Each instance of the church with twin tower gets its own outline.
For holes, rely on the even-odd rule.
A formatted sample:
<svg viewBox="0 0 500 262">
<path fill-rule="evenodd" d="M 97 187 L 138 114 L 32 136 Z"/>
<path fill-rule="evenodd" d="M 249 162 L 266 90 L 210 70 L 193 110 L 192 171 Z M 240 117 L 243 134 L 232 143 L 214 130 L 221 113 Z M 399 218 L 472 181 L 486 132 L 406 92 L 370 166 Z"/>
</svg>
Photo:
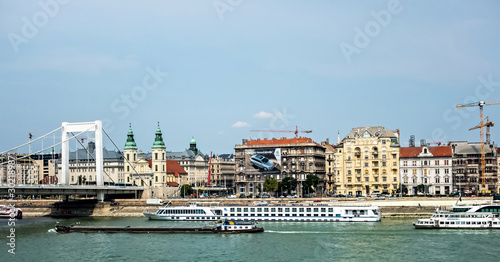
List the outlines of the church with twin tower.
<svg viewBox="0 0 500 262">
<path fill-rule="evenodd" d="M 153 144 L 151 148 L 151 153 L 146 153 L 138 152 L 137 145 L 134 139 L 134 134 L 130 124 L 124 149 L 124 167 L 125 183 L 137 186 L 144 187 L 143 198 L 153 198 L 155 197 L 162 198 L 176 194 L 180 185 L 187 183 L 187 174 L 176 161 L 167 161 L 165 144 L 163 140 L 160 124 L 158 123 Z"/>
</svg>

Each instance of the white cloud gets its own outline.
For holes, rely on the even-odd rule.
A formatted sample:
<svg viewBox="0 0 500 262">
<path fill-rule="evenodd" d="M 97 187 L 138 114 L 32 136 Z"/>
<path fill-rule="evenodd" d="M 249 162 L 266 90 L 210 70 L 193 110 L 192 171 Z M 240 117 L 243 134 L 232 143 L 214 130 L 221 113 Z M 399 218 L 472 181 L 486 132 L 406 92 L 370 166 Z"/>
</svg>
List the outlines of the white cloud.
<svg viewBox="0 0 500 262">
<path fill-rule="evenodd" d="M 234 128 L 239 128 L 251 126 L 249 123 L 241 121 L 239 121 L 235 122 L 232 126 Z"/>
<path fill-rule="evenodd" d="M 269 113 L 264 111 L 260 111 L 260 112 L 254 115 L 254 118 L 258 118 L 263 119 L 272 118 L 275 116 L 271 113 Z"/>
</svg>

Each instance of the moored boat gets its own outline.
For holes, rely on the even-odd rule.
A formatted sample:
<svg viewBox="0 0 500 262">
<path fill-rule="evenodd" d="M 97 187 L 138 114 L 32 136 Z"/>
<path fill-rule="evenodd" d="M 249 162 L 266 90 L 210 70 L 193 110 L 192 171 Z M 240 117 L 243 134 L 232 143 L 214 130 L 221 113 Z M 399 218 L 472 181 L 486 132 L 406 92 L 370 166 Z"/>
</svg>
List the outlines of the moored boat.
<svg viewBox="0 0 500 262">
<path fill-rule="evenodd" d="M 0 205 L 0 218 L 12 218 L 21 219 L 22 217 L 22 210 L 13 206 L 7 205 Z"/>
<path fill-rule="evenodd" d="M 381 220 L 381 213 L 376 206 L 336 206 L 325 204 L 282 204 L 260 205 L 238 206 L 220 206 L 218 202 L 196 202 L 190 203 L 186 206 L 172 206 L 169 201 L 165 206 L 160 208 L 155 212 L 146 211 L 144 214 L 148 219 L 153 220 L 180 221 L 215 221 L 221 219 L 248 221 L 278 221 L 301 222 L 377 222 Z"/>
<path fill-rule="evenodd" d="M 479 205 L 477 206 L 453 206 L 451 211 L 440 211 L 439 207 L 434 214 L 429 218 L 418 219 L 413 225 L 416 229 L 500 229 L 500 220 L 499 215 L 500 209 L 500 205 Z"/>
</svg>

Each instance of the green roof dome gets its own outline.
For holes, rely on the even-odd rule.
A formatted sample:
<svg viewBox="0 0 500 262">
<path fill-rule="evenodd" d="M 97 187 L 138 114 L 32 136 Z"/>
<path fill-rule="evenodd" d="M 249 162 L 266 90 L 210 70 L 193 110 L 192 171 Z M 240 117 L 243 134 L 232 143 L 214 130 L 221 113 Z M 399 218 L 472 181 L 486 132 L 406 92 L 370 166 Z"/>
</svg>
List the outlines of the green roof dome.
<svg viewBox="0 0 500 262">
<path fill-rule="evenodd" d="M 137 149 L 137 146 L 134 139 L 134 135 L 132 130 L 131 128 L 131 124 L 129 124 L 129 129 L 127 137 L 127 140 L 124 149 Z"/>
<path fill-rule="evenodd" d="M 158 122 L 158 127 L 155 134 L 155 140 L 153 144 L 153 148 L 166 148 L 165 144 L 162 137 L 162 133 Z"/>
<path fill-rule="evenodd" d="M 194 138 L 194 136 L 190 142 L 190 144 L 196 144 L 196 142 Z"/>
</svg>

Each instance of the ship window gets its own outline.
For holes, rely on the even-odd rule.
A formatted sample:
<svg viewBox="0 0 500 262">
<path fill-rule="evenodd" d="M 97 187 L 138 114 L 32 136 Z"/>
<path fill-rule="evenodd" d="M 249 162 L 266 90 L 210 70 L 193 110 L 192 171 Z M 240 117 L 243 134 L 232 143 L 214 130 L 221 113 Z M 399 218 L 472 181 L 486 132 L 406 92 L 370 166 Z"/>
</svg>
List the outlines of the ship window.
<svg viewBox="0 0 500 262">
<path fill-rule="evenodd" d="M 311 212 L 311 208 L 307 208 L 307 210 L 306 208 L 307 212 Z"/>
<path fill-rule="evenodd" d="M 285 208 L 285 212 L 290 212 L 290 208 Z"/>
<path fill-rule="evenodd" d="M 248 208 L 244 208 L 244 211 L 242 212 L 248 212 Z"/>
<path fill-rule="evenodd" d="M 299 212 L 304 212 L 304 208 L 299 208 Z"/>
<path fill-rule="evenodd" d="M 241 212 L 241 208 L 237 208 L 237 212 Z"/>
<path fill-rule="evenodd" d="M 333 212 L 333 208 L 329 208 L 328 211 L 329 212 Z"/>
<path fill-rule="evenodd" d="M 318 208 L 314 208 L 314 212 L 319 212 L 319 209 Z"/>
<path fill-rule="evenodd" d="M 235 208 L 230 208 L 230 212 L 235 212 Z"/>
<path fill-rule="evenodd" d="M 292 208 L 292 212 L 297 212 L 297 208 Z"/>
<path fill-rule="evenodd" d="M 262 208 L 257 208 L 257 212 L 262 212 Z"/>
<path fill-rule="evenodd" d="M 264 208 L 264 212 L 269 212 L 269 208 Z"/>
<path fill-rule="evenodd" d="M 276 212 L 276 208 L 271 208 L 271 212 Z"/>
<path fill-rule="evenodd" d="M 255 208 L 251 208 L 250 211 L 251 212 L 255 212 Z"/>
<path fill-rule="evenodd" d="M 326 212 L 326 208 L 321 208 L 321 212 Z"/>
</svg>

